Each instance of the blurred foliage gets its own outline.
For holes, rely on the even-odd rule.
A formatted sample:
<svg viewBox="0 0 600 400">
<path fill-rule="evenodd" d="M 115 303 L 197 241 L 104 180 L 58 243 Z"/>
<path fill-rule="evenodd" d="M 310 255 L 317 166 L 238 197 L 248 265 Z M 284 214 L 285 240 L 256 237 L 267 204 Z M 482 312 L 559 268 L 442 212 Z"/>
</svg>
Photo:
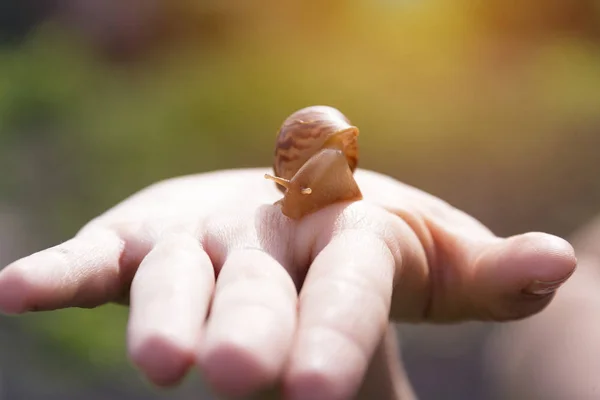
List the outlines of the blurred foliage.
<svg viewBox="0 0 600 400">
<path fill-rule="evenodd" d="M 283 119 L 295 109 L 313 104 L 327 104 L 340 108 L 361 130 L 361 166 L 383 172 L 452 200 L 505 232 L 521 228 L 518 221 L 537 208 L 536 201 L 559 194 L 538 192 L 569 181 L 555 161 L 569 133 L 587 128 L 600 133 L 600 17 L 598 1 L 567 1 L 507 3 L 500 0 L 421 1 L 283 2 L 268 0 L 254 3 L 209 1 L 147 2 L 158 7 L 136 37 L 139 53 L 113 31 L 92 40 L 80 31 L 85 21 L 76 26 L 57 16 L 38 25 L 20 45 L 0 47 L 0 157 L 5 174 L 0 175 L 0 192 L 4 200 L 21 205 L 36 222 L 36 228 L 52 242 L 70 236 L 86 221 L 147 184 L 176 175 L 228 168 L 271 165 L 275 133 Z M 53 338 L 62 351 L 74 353 L 104 367 L 123 363 L 126 308 L 104 307 L 94 311 L 68 310 L 24 319 L 42 333 Z M 528 198 L 530 206 L 519 211 L 520 198 L 504 192 L 513 190 Z M 580 144 L 582 150 L 600 142 L 596 132 Z M 512 225 L 502 225 L 508 211 L 502 207 L 514 207 Z M 116 58 L 110 46 L 132 55 Z M 571 228 L 556 221 L 548 229 Z M 485 203 L 495 196 L 500 196 L 496 203 Z M 600 194 L 600 185 L 588 189 Z M 569 153 L 562 160 L 578 158 Z"/>
<path fill-rule="evenodd" d="M 56 376 L 72 385 L 82 387 L 102 380 L 107 372 L 122 371 L 130 367 L 126 357 L 125 339 L 127 310 L 124 306 L 108 305 L 93 310 L 79 309 L 60 310 L 49 313 L 30 314 L 21 318 L 23 325 L 30 329 L 38 343 L 37 352 L 45 356 L 40 358 L 47 361 L 46 369 Z M 61 368 L 56 368 L 58 363 Z"/>
</svg>

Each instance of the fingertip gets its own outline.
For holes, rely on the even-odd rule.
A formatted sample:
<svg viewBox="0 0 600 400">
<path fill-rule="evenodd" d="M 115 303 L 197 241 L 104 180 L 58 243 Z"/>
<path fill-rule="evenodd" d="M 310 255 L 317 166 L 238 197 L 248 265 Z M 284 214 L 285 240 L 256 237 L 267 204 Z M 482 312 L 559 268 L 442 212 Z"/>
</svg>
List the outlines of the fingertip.
<svg viewBox="0 0 600 400">
<path fill-rule="evenodd" d="M 531 232 L 510 237 L 497 242 L 480 254 L 475 265 L 471 302 L 479 317 L 501 321 L 521 319 L 542 311 L 551 301 L 555 292 L 574 272 L 577 262 L 573 248 L 566 240 L 553 235 L 537 232 Z"/>
<path fill-rule="evenodd" d="M 25 294 L 28 293 L 28 283 L 19 269 L 16 263 L 13 263 L 0 272 L 0 312 L 9 315 L 17 315 L 28 311 L 28 302 Z"/>
<path fill-rule="evenodd" d="M 133 364 L 140 369 L 153 384 L 160 387 L 168 387 L 176 385 L 184 378 L 194 361 L 194 351 L 193 346 L 178 342 L 174 339 L 163 334 L 156 333 L 143 338 L 136 339 L 136 342 L 130 344 L 129 355 Z"/>
<path fill-rule="evenodd" d="M 216 345 L 212 345 L 198 355 L 197 362 L 202 371 L 204 378 L 213 390 L 221 395 L 237 398 L 242 398 L 251 394 L 272 384 L 274 379 L 274 371 L 270 371 L 267 365 L 259 360 L 252 350 L 231 342 L 223 342 Z"/>
<path fill-rule="evenodd" d="M 534 281 L 547 282 L 564 282 L 570 277 L 576 268 L 577 262 L 574 249 L 570 243 L 564 239 L 554 235 L 538 232 L 531 232 L 515 236 L 508 239 L 504 251 L 507 255 L 507 262 L 511 262 L 515 264 L 515 268 L 520 268 L 529 272 L 528 276 L 524 276 L 524 280 L 529 284 Z"/>
<path fill-rule="evenodd" d="M 326 374 L 321 371 L 312 369 L 298 372 L 286 377 L 283 387 L 284 398 L 287 400 L 300 400 L 305 399 L 322 400 L 331 400 L 344 398 L 336 383 Z"/>
<path fill-rule="evenodd" d="M 122 285 L 119 263 L 122 247 L 119 239 L 112 241 L 74 238 L 56 246 L 32 254 L 13 263 L 0 272 L 0 310 L 9 314 L 18 314 L 30 311 L 45 311 L 68 307 L 92 308 L 116 298 L 120 293 Z"/>
<path fill-rule="evenodd" d="M 289 365 L 283 378 L 285 398 L 291 400 L 310 398 L 316 400 L 338 400 L 353 398 L 359 389 L 362 379 L 367 371 L 370 355 L 365 353 L 365 349 L 352 338 L 335 329 L 324 327 L 315 327 L 299 331 L 295 348 L 291 355 Z"/>
</svg>

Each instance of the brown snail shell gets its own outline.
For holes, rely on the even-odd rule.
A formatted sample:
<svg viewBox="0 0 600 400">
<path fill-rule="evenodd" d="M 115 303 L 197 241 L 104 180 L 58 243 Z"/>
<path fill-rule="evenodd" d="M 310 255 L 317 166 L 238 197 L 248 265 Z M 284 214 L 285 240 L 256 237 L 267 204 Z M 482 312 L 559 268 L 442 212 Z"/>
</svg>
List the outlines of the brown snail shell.
<svg viewBox="0 0 600 400">
<path fill-rule="evenodd" d="M 284 214 L 293 219 L 297 219 L 337 202 L 358 200 L 362 199 L 362 194 L 352 175 L 358 164 L 358 146 L 357 139 L 359 131 L 339 110 L 328 106 L 311 106 L 296 111 L 285 120 L 277 136 L 274 163 L 273 165 L 275 176 L 266 174 L 265 178 L 275 181 L 279 189 L 284 193 L 284 197 L 276 203 L 280 205 Z"/>
</svg>

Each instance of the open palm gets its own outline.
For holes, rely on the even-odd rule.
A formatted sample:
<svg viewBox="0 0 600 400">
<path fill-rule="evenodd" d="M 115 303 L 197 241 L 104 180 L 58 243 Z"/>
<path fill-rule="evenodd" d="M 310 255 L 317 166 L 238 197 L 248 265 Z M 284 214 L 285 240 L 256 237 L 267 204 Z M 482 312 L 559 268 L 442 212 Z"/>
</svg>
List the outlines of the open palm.
<svg viewBox="0 0 600 400">
<path fill-rule="evenodd" d="M 390 320 L 410 322 L 448 322 L 464 320 L 508 320 L 530 316 L 547 306 L 555 290 L 572 274 L 576 263 L 571 246 L 560 238 L 540 233 L 531 233 L 499 239 L 477 221 L 440 200 L 383 175 L 360 169 L 354 175 L 364 195 L 364 201 L 335 204 L 297 221 L 287 219 L 273 203 L 282 196 L 273 183 L 263 179 L 266 168 L 222 171 L 178 178 L 152 185 L 87 224 L 72 240 L 14 262 L 0 273 L 0 309 L 7 313 L 74 307 L 93 307 L 109 302 L 130 303 L 128 341 L 131 358 L 157 385 L 175 384 L 195 362 L 216 391 L 233 395 L 247 394 L 281 380 L 288 398 L 304 398 L 309 390 L 313 399 L 347 399 L 355 393 Z"/>
</svg>

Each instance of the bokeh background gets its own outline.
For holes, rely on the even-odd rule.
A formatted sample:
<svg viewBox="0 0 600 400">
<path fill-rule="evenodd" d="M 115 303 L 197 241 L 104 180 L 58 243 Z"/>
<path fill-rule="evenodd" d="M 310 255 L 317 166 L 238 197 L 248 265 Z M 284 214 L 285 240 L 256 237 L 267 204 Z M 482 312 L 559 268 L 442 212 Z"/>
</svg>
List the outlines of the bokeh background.
<svg viewBox="0 0 600 400">
<path fill-rule="evenodd" d="M 69 238 L 89 219 L 152 182 L 173 176 L 229 168 L 271 165 L 275 134 L 283 119 L 296 109 L 317 103 L 338 107 L 360 128 L 361 166 L 383 172 L 432 193 L 476 216 L 501 236 L 538 229 L 566 237 L 600 209 L 600 0 L 535 0 L 519 2 L 500 0 L 385 0 L 324 1 L 112 0 L 1 0 L 0 7 L 0 262 L 3 266 L 20 257 Z M 0 319 L 0 399 L 211 399 L 194 373 L 178 390 L 156 391 L 128 364 L 125 348 L 126 307 L 107 306 L 92 310 L 69 310 Z M 465 324 L 443 328 L 403 327 L 403 355 L 418 395 L 423 399 L 501 399 L 480 357 L 491 324 Z"/>
</svg>

